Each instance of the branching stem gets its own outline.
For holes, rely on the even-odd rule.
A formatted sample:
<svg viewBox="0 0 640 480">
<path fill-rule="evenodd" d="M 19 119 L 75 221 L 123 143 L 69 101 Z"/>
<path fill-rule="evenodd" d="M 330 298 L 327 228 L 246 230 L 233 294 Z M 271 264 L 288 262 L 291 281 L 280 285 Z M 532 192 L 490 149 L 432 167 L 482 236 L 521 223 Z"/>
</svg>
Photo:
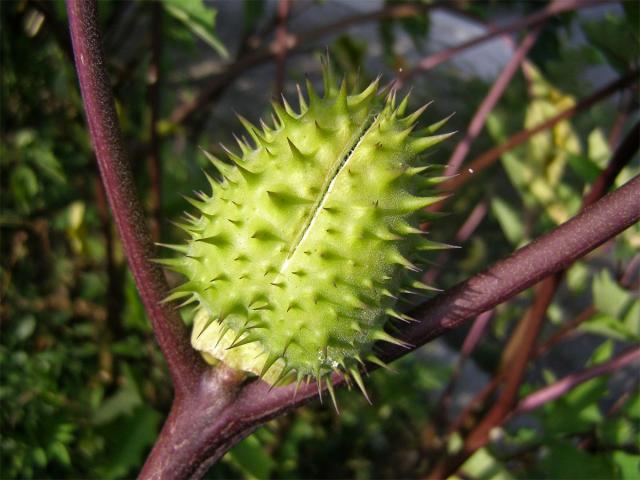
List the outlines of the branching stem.
<svg viewBox="0 0 640 480">
<path fill-rule="evenodd" d="M 537 351 L 536 343 L 543 326 L 547 311 L 564 276 L 565 270 L 563 269 L 544 279 L 537 287 L 535 296 L 531 307 L 521 319 L 507 344 L 502 357 L 500 368 L 491 384 L 496 387 L 502 382 L 503 388 L 498 398 L 488 411 L 471 431 L 466 439 L 463 451 L 451 456 L 442 456 L 434 468 L 432 474 L 435 478 L 452 474 L 464 461 L 472 453 L 489 441 L 489 435 L 493 428 L 504 423 L 511 414 L 518 400 L 518 393 L 530 361 Z M 638 130 L 640 125 L 636 124 L 630 131 L 612 158 L 607 167 L 601 174 L 583 200 L 582 210 L 587 209 L 603 196 L 613 183 L 617 175 L 632 158 L 639 146 Z"/>
<path fill-rule="evenodd" d="M 94 0 L 68 0 L 67 7 L 77 73 L 90 132 L 102 179 L 127 259 L 159 344 L 167 361 L 177 395 L 184 393 L 195 386 L 204 367 L 204 363 L 191 347 L 187 331 L 178 314 L 170 305 L 161 303 L 168 293 L 168 287 L 161 268 L 150 261 L 154 256 L 154 250 L 141 205 L 137 196 L 129 162 L 126 156 L 102 48 L 98 24 L 97 6 Z"/>
<path fill-rule="evenodd" d="M 572 219 L 485 270 L 440 295 L 410 313 L 421 322 L 402 331 L 401 339 L 414 345 L 408 349 L 392 346 L 382 349 L 379 356 L 388 362 L 402 356 L 525 290 L 542 279 L 562 269 L 630 226 L 640 219 L 640 175 L 594 204 Z M 302 385 L 296 395 L 294 385 L 271 389 L 268 384 L 258 380 L 251 381 L 234 395 L 233 401 L 217 402 L 215 393 L 220 388 L 216 380 L 203 381 L 200 388 L 189 399 L 188 413 L 184 413 L 185 406 L 176 407 L 167 423 L 173 433 L 169 436 L 164 431 L 145 465 L 141 478 L 181 478 L 201 475 L 235 443 L 266 421 L 291 410 L 317 396 L 316 385 Z M 334 384 L 341 384 L 343 377 L 333 376 Z"/>
<path fill-rule="evenodd" d="M 290 410 L 318 395 L 315 386 L 304 386 L 294 396 L 294 386 L 271 389 L 266 383 L 256 380 L 243 384 L 243 376 L 227 367 L 207 368 L 189 342 L 187 331 L 176 312 L 160 302 L 167 295 L 167 285 L 160 268 L 150 262 L 153 249 L 124 149 L 101 45 L 95 0 L 69 0 L 67 6 L 77 72 L 90 131 L 102 178 L 128 261 L 173 379 L 176 393 L 171 412 L 156 444 L 141 473 L 141 478 L 178 478 L 199 477 L 234 444 L 266 421 Z M 411 313 L 422 320 L 401 333 L 401 337 L 415 347 L 408 349 L 394 347 L 381 349 L 381 358 L 390 361 L 403 355 L 517 294 L 547 276 L 559 271 L 640 219 L 640 177 L 636 177 L 564 224 L 484 271 L 435 298 Z M 341 376 L 333 376 L 334 384 L 342 383 Z"/>
</svg>

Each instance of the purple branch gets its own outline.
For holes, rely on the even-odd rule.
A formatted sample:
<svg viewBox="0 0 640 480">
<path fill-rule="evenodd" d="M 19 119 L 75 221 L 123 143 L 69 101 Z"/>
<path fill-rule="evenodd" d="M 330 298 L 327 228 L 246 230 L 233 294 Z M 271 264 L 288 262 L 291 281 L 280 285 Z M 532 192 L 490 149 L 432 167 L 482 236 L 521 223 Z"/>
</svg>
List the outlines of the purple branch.
<svg viewBox="0 0 640 480">
<path fill-rule="evenodd" d="M 543 9 L 515 21 L 496 28 L 486 33 L 443 51 L 435 53 L 424 58 L 413 68 L 405 72 L 400 79 L 400 83 L 404 83 L 410 78 L 422 71 L 429 70 L 447 61 L 451 58 L 465 50 L 472 48 L 496 37 L 532 26 L 537 25 L 558 14 L 579 8 L 583 8 L 601 5 L 612 2 L 612 0 L 564 0 L 553 2 Z"/>
<path fill-rule="evenodd" d="M 583 200 L 582 207 L 583 209 L 595 202 L 605 194 L 613 184 L 617 176 L 630 161 L 640 146 L 640 121 L 636 121 L 620 145 L 616 150 L 614 155 L 606 167 L 598 177 Z"/>
<path fill-rule="evenodd" d="M 452 374 L 437 403 L 432 416 L 432 423 L 438 427 L 438 431 L 442 431 L 448 417 L 448 412 L 455 387 L 466 361 L 471 355 L 473 351 L 483 337 L 493 315 L 493 310 L 489 310 L 476 317 L 465 339 Z"/>
<path fill-rule="evenodd" d="M 635 361 L 640 360 L 640 347 L 634 347 L 615 357 L 607 362 L 595 366 L 580 372 L 571 374 L 525 397 L 519 404 L 513 415 L 533 410 L 560 397 L 579 385 L 595 377 L 613 372 L 630 364 Z"/>
<path fill-rule="evenodd" d="M 549 275 L 564 268 L 604 242 L 618 234 L 640 219 L 640 175 L 594 204 L 572 219 L 484 271 L 428 302 L 414 311 L 413 316 L 421 318 L 421 322 L 403 331 L 401 337 L 413 345 L 410 349 L 392 347 L 382 349 L 381 357 L 387 361 L 396 359 L 512 297 Z M 272 389 L 264 382 L 257 380 L 249 383 L 240 390 L 229 393 L 231 388 L 220 388 L 219 381 L 201 382 L 200 388 L 187 399 L 176 403 L 164 428 L 173 434 L 162 434 L 145 465 L 141 478 L 184 478 L 203 475 L 210 466 L 238 441 L 266 421 L 293 409 L 303 403 L 317 397 L 316 385 L 303 385 L 295 395 L 293 385 Z M 334 375 L 334 383 L 339 384 L 344 379 Z"/>
<path fill-rule="evenodd" d="M 484 126 L 488 116 L 502 96 L 504 92 L 509 85 L 514 75 L 526 57 L 527 54 L 536 42 L 542 27 L 538 27 L 526 35 L 496 80 L 488 93 L 478 108 L 471 121 L 465 135 L 462 139 L 456 146 L 449 160 L 445 171 L 445 175 L 449 176 L 457 173 L 467 155 L 474 140 L 478 137 Z"/>
<path fill-rule="evenodd" d="M 223 366 L 209 370 L 189 344 L 187 332 L 175 311 L 159 303 L 166 294 L 167 286 L 160 269 L 149 262 L 153 249 L 124 150 L 100 43 L 95 1 L 69 0 L 68 11 L 76 65 L 90 130 L 102 177 L 128 260 L 160 345 L 169 365 L 176 389 L 176 396 L 170 415 L 141 475 L 145 478 L 180 478 L 203 475 L 208 467 L 235 443 L 265 421 L 293 408 L 316 395 L 315 386 L 303 387 L 295 398 L 292 386 L 270 390 L 262 381 L 253 381 L 241 390 L 239 374 Z M 414 313 L 422 315 L 422 322 L 405 331 L 403 335 L 415 348 L 509 298 L 546 276 L 562 268 L 640 219 L 640 178 L 635 178 L 626 185 L 595 204 L 570 221 L 485 271 L 436 298 Z M 404 349 L 389 348 L 382 351 L 387 361 L 410 352 Z M 335 376 L 336 384 L 342 379 Z"/>
<path fill-rule="evenodd" d="M 287 23 L 290 12 L 290 0 L 279 0 L 277 11 L 277 15 L 278 23 L 275 34 L 276 64 L 276 78 L 274 95 L 279 102 L 284 92 L 286 63 L 286 59 L 288 47 L 288 38 Z"/>
<path fill-rule="evenodd" d="M 89 128 L 101 175 L 126 256 L 159 344 L 167 361 L 177 396 L 194 388 L 204 367 L 204 363 L 191 347 L 187 331 L 178 314 L 170 305 L 160 303 L 167 296 L 168 287 L 161 268 L 149 261 L 155 254 L 141 206 L 136 194 L 134 181 L 126 155 L 115 109 L 114 102 L 101 45 L 101 37 L 98 27 L 98 14 L 95 0 L 68 0 L 67 7 L 76 67 Z"/>
<path fill-rule="evenodd" d="M 412 312 L 413 317 L 421 318 L 421 322 L 410 327 L 404 332 L 403 339 L 415 345 L 421 345 L 448 330 L 455 328 L 467 319 L 492 308 L 550 275 L 563 269 L 640 219 L 640 176 L 636 176 L 622 187 L 587 208 L 583 212 L 479 274 L 453 288 Z M 402 351 L 396 347 L 388 349 L 386 357 L 390 359 L 400 356 Z"/>
<path fill-rule="evenodd" d="M 442 189 L 453 191 L 461 187 L 471 180 L 476 180 L 477 174 L 490 166 L 495 162 L 505 153 L 528 141 L 535 135 L 551 128 L 562 121 L 572 117 L 578 113 L 586 110 L 621 89 L 626 88 L 631 85 L 637 85 L 639 71 L 633 70 L 599 89 L 573 106 L 562 111 L 530 128 L 519 131 L 510 137 L 507 141 L 488 150 L 481 154 L 468 164 L 470 168 L 442 184 Z M 440 210 L 447 200 L 444 200 L 432 206 L 430 210 Z"/>
<path fill-rule="evenodd" d="M 493 312 L 494 311 L 490 310 L 483 313 L 476 318 L 463 344 L 461 354 L 459 361 L 460 368 L 466 358 L 470 356 L 475 347 L 481 340 L 492 316 Z"/>
<path fill-rule="evenodd" d="M 486 201 L 482 201 L 476 205 L 463 224 L 454 236 L 454 245 L 460 245 L 466 242 L 476 230 L 487 214 L 488 206 Z M 451 255 L 451 250 L 443 250 L 436 259 L 433 266 L 423 275 L 423 282 L 429 285 L 435 284 L 435 280 L 441 272 L 443 267 L 446 263 Z"/>
</svg>

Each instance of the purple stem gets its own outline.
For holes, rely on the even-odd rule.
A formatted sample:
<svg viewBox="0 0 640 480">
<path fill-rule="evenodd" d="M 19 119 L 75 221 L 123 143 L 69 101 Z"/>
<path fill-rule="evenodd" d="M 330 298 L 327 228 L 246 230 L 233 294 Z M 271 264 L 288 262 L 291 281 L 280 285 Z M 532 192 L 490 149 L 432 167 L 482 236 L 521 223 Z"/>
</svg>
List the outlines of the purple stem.
<svg viewBox="0 0 640 480">
<path fill-rule="evenodd" d="M 454 191 L 472 180 L 477 181 L 478 173 L 488 168 L 505 153 L 530 140 L 534 135 L 547 130 L 564 120 L 572 117 L 578 113 L 586 110 L 621 89 L 637 85 L 639 71 L 633 70 L 594 92 L 574 105 L 543 121 L 531 127 L 520 131 L 508 138 L 505 142 L 490 149 L 481 154 L 468 164 L 470 168 L 468 172 L 464 171 L 441 184 L 443 190 Z M 446 198 L 428 209 L 435 211 L 441 210 L 446 202 Z"/>
<path fill-rule="evenodd" d="M 465 243 L 475 231 L 486 215 L 488 208 L 486 201 L 483 201 L 475 206 L 471 213 L 455 235 L 455 245 L 459 245 Z M 435 261 L 435 265 L 427 271 L 423 277 L 423 282 L 429 285 L 433 285 L 436 279 L 441 272 L 443 267 L 446 263 L 450 256 L 450 250 L 443 250 Z"/>
<path fill-rule="evenodd" d="M 520 402 L 513 415 L 533 410 L 560 397 L 579 385 L 593 378 L 601 375 L 610 373 L 626 366 L 635 361 L 640 360 L 640 347 L 634 347 L 606 362 L 587 369 L 580 372 L 571 374 L 527 396 Z"/>
<path fill-rule="evenodd" d="M 467 319 L 490 309 L 548 276 L 565 268 L 573 262 L 630 226 L 640 219 L 640 176 L 636 176 L 622 187 L 588 207 L 575 217 L 493 265 L 487 270 L 456 286 L 412 312 L 412 316 L 421 318 L 421 322 L 411 326 L 404 331 L 403 339 L 413 344 L 423 344 L 448 330 L 455 328 Z M 388 350 L 388 358 L 394 358 L 400 355 L 400 350 L 395 347 Z"/>
<path fill-rule="evenodd" d="M 276 29 L 275 37 L 276 61 L 276 76 L 275 89 L 274 93 L 275 97 L 279 101 L 284 92 L 285 77 L 286 69 L 286 61 L 288 46 L 288 28 L 287 24 L 290 13 L 290 0 L 279 0 L 277 10 L 278 25 Z"/>
<path fill-rule="evenodd" d="M 401 338 L 414 346 L 407 349 L 393 347 L 381 349 L 380 357 L 387 361 L 391 361 L 410 352 L 427 342 L 457 327 L 467 320 L 481 314 L 528 288 L 542 279 L 562 269 L 609 239 L 615 236 L 640 219 L 640 175 L 591 206 L 570 220 L 477 275 L 445 292 L 412 312 L 421 321 L 402 332 Z M 186 400 L 176 401 L 161 435 L 145 465 L 140 478 L 176 478 L 199 477 L 230 448 L 264 422 L 293 409 L 317 396 L 316 385 L 303 385 L 294 396 L 294 385 L 271 389 L 265 382 L 255 380 L 235 392 L 213 380 L 201 382 L 199 389 Z M 339 376 L 333 376 L 334 383 L 339 384 L 344 380 Z"/>
<path fill-rule="evenodd" d="M 452 374 L 440 398 L 434 411 L 433 422 L 440 426 L 440 432 L 447 419 L 453 393 L 455 387 L 466 361 L 471 355 L 477 344 L 480 342 L 493 315 L 493 310 L 489 310 L 476 317 L 465 339 L 459 356 Z"/>
<path fill-rule="evenodd" d="M 174 381 L 176 394 L 169 418 L 141 474 L 141 478 L 183 478 L 203 475 L 211 464 L 234 444 L 262 423 L 316 396 L 316 386 L 304 386 L 295 397 L 293 386 L 272 389 L 262 381 L 253 381 L 240 389 L 241 379 L 237 373 L 223 366 L 209 370 L 190 346 L 187 333 L 178 315 L 160 301 L 166 294 L 167 286 L 160 269 L 149 262 L 153 249 L 125 154 L 100 43 L 95 0 L 69 0 L 68 11 L 76 65 L 90 130 L 100 170 L 127 257 Z M 500 303 L 569 264 L 640 219 L 640 178 L 636 177 L 568 222 L 480 274 L 475 276 L 417 309 L 414 314 L 422 317 L 422 322 L 403 332 L 403 337 L 417 347 Z M 385 348 L 380 355 L 387 360 L 392 360 L 414 349 Z M 343 380 L 337 375 L 333 381 L 339 383 Z"/>
<path fill-rule="evenodd" d="M 178 314 L 170 305 L 161 303 L 168 293 L 168 286 L 161 269 L 149 260 L 155 256 L 146 220 L 136 192 L 130 165 L 127 159 L 116 112 L 99 33 L 97 8 L 94 0 L 68 0 L 67 7 L 73 48 L 79 82 L 92 141 L 104 185 L 127 259 L 159 344 L 167 361 L 177 396 L 195 387 L 204 368 L 204 363 L 190 345 L 187 331 Z"/>
<path fill-rule="evenodd" d="M 612 2 L 613 0 L 563 0 L 549 4 L 546 8 L 527 16 L 491 30 L 486 33 L 471 39 L 451 48 L 428 56 L 423 59 L 413 68 L 405 72 L 401 79 L 402 83 L 415 75 L 421 71 L 429 70 L 447 61 L 454 56 L 465 50 L 476 46 L 484 42 L 507 33 L 517 31 L 530 26 L 538 25 L 551 17 L 574 9 L 601 5 Z"/>
<path fill-rule="evenodd" d="M 464 137 L 456 146 L 449 160 L 445 171 L 445 175 L 453 175 L 457 173 L 467 155 L 474 140 L 478 137 L 484 126 L 487 118 L 509 85 L 514 75 L 526 57 L 527 54 L 536 42 L 542 27 L 537 27 L 526 35 L 496 80 L 474 115 L 470 123 L 467 131 Z"/>
<path fill-rule="evenodd" d="M 455 239 L 456 242 L 463 243 L 467 241 L 475 231 L 486 215 L 488 208 L 488 204 L 484 201 L 476 205 L 467 219 L 456 234 Z"/>
<path fill-rule="evenodd" d="M 475 347 L 479 342 L 484 334 L 485 330 L 488 325 L 494 311 L 490 310 L 481 314 L 475 319 L 471 328 L 463 344 L 460 358 L 459 360 L 460 368 L 466 358 L 470 356 Z"/>
<path fill-rule="evenodd" d="M 640 146 L 640 120 L 635 123 L 616 150 L 611 160 L 590 188 L 589 192 L 585 195 L 582 205 L 582 210 L 603 196 L 614 182 L 617 177 L 622 170 L 629 162 Z"/>
</svg>

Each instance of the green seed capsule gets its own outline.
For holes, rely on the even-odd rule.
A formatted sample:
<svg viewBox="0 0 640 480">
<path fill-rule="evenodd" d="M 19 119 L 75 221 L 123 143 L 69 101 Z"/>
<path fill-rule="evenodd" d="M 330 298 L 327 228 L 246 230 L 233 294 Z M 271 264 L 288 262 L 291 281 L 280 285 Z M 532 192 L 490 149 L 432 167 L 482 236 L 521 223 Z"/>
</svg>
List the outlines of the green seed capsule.
<svg viewBox="0 0 640 480">
<path fill-rule="evenodd" d="M 173 291 L 169 298 L 199 305 L 193 328 L 192 343 L 206 358 L 221 360 L 237 368 L 257 374 L 273 385 L 313 378 L 320 382 L 335 370 L 345 374 L 364 389 L 357 371 L 362 358 L 380 363 L 371 350 L 375 341 L 403 344 L 383 330 L 388 319 L 412 320 L 397 312 L 396 304 L 404 291 L 427 287 L 418 282 L 420 259 L 416 254 L 441 247 L 419 235 L 420 210 L 440 199 L 432 191 L 441 171 L 420 161 L 419 155 L 450 135 L 430 135 L 442 122 L 426 130 L 428 137 L 413 133 L 420 111 L 405 115 L 406 99 L 396 106 L 395 94 L 378 93 L 378 80 L 361 92 L 348 94 L 345 82 L 338 86 L 328 66 L 324 67 L 325 94 L 321 99 L 308 83 L 308 102 L 300 95 L 300 113 L 296 113 L 288 104 L 274 104 L 275 124 L 259 128 L 240 118 L 253 144 L 240 140 L 241 155 L 228 152 L 228 163 L 207 154 L 222 178 L 219 182 L 210 179 L 212 193 L 190 201 L 200 213 L 178 226 L 191 236 L 184 246 L 172 247 L 184 256 L 163 263 L 184 275 L 188 281 Z"/>
</svg>

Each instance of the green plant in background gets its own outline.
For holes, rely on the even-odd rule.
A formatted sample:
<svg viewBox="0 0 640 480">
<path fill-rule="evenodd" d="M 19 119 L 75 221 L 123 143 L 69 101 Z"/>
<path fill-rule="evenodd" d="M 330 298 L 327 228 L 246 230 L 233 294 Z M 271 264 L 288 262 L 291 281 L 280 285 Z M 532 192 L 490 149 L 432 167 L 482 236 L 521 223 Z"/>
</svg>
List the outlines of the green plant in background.
<svg viewBox="0 0 640 480">
<path fill-rule="evenodd" d="M 207 188 L 200 145 L 222 158 L 217 142 L 232 140 L 231 108 L 257 119 L 273 93 L 268 75 L 281 69 L 284 91 L 295 94 L 293 80 L 316 79 L 315 61 L 306 53 L 328 48 L 338 70 L 355 89 L 365 87 L 380 72 L 413 88 L 407 112 L 436 97 L 430 111 L 435 119 L 456 110 L 451 127 L 462 132 L 421 162 L 445 166 L 455 144 L 467 141 L 466 130 L 490 85 L 470 68 L 442 66 L 422 76 L 420 64 L 432 65 L 455 54 L 437 38 L 433 11 L 507 26 L 498 9 L 522 22 L 507 33 L 534 29 L 533 14 L 549 19 L 534 46 L 504 90 L 490 117 L 488 132 L 477 135 L 457 177 L 446 219 L 435 222 L 426 239 L 465 246 L 458 251 L 429 253 L 426 283 L 448 289 L 510 252 L 578 213 L 581 195 L 591 189 L 617 161 L 622 163 L 613 184 L 619 187 L 638 174 L 637 154 L 616 155 L 637 119 L 637 77 L 629 77 L 638 67 L 637 2 L 611 3 L 607 14 L 575 15 L 588 3 L 568 1 L 554 14 L 543 4 L 437 4 L 390 1 L 371 13 L 345 12 L 347 21 L 332 16 L 349 2 L 277 2 L 290 10 L 255 0 L 245 2 L 242 18 L 215 3 L 191 2 L 100 2 L 99 11 L 107 65 L 137 185 L 148 213 L 159 220 L 161 238 L 178 244 L 182 237 L 165 223 L 179 215 L 184 203 L 176 193 Z M 2 3 L 2 150 L 0 154 L 0 321 L 0 473 L 9 478 L 118 478 L 135 476 L 158 436 L 171 402 L 171 382 L 109 216 L 86 129 L 68 41 L 64 3 L 29 0 Z M 373 405 L 348 390 L 335 389 L 341 415 L 314 402 L 270 421 L 228 452 L 207 474 L 207 478 L 421 478 L 439 471 L 481 478 L 569 477 L 636 478 L 639 464 L 637 381 L 619 361 L 640 337 L 637 267 L 640 227 L 636 224 L 569 268 L 548 308 L 539 306 L 539 287 L 495 308 L 478 341 L 477 328 L 457 330 L 391 365 L 383 341 L 373 349 L 396 373 L 375 373 L 364 380 Z M 189 422 L 202 438 L 218 417 L 233 429 L 245 418 L 261 418 L 255 404 L 278 415 L 274 398 L 290 401 L 295 385 L 263 389 L 250 375 L 238 392 L 239 417 L 221 410 L 199 423 L 198 413 L 225 402 L 224 389 L 211 389 L 206 403 L 189 411 Z M 595 367 L 600 374 L 526 412 L 513 405 L 509 420 L 488 422 L 486 413 L 502 402 L 503 389 L 516 385 L 518 402 L 535 400 L 547 389 L 569 384 Z M 514 384 L 500 379 L 512 369 L 530 346 L 525 375 Z M 492 427 L 482 448 L 462 449 L 479 425 Z M 422 324 L 386 324 L 388 335 L 407 341 L 403 333 Z M 574 108 L 563 120 L 530 137 L 526 131 Z M 409 295 L 392 308 L 422 321 L 424 311 L 410 312 Z M 609 89 L 599 73 L 608 68 L 625 81 Z M 530 324 L 541 309 L 541 330 L 524 336 L 518 326 Z M 198 339 L 214 338 L 220 326 L 214 322 Z M 310 398 L 314 394 L 302 383 L 297 398 Z M 585 33 L 586 43 L 570 41 L 576 31 Z M 181 278 L 168 272 L 170 284 L 179 288 Z M 601 101 L 617 91 L 623 92 L 615 102 Z M 265 375 L 275 381 L 279 375 L 273 365 Z M 161 167 L 159 177 L 150 173 L 155 160 Z M 377 29 L 359 30 L 369 22 L 379 22 Z M 303 23 L 316 15 L 318 29 Z M 510 144 L 500 155 L 484 155 Z M 492 159 L 478 169 L 476 158 Z M 342 255 L 362 254 L 344 247 Z M 259 374 L 266 357 L 256 359 Z M 292 142 L 304 154 L 303 142 Z M 188 322 L 193 311 L 181 311 Z M 294 207 L 306 212 L 313 204 Z M 234 166 L 223 161 L 221 171 Z M 201 312 L 203 322 L 214 320 Z"/>
</svg>

